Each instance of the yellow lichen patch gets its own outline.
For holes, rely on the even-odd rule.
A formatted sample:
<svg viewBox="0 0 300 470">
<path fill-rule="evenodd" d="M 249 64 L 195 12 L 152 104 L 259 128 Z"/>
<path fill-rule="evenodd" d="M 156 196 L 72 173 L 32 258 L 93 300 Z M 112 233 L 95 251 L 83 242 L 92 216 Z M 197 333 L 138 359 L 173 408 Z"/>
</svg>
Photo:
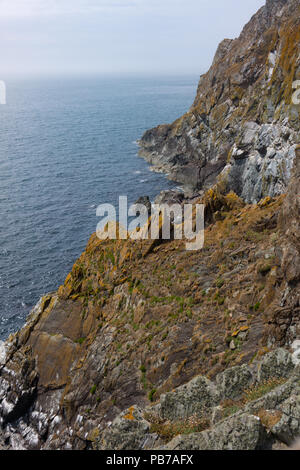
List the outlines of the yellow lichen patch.
<svg viewBox="0 0 300 470">
<path fill-rule="evenodd" d="M 218 122 L 224 119 L 224 115 L 226 115 L 228 111 L 229 107 L 228 103 L 222 103 L 222 104 L 214 108 L 211 114 L 213 121 L 217 121 Z"/>
<path fill-rule="evenodd" d="M 124 416 L 124 419 L 131 420 L 135 420 L 135 416 L 134 418 L 133 413 L 135 410 L 135 409 L 133 406 L 128 409 L 129 413 Z"/>
<path fill-rule="evenodd" d="M 87 437 L 87 440 L 93 442 L 95 442 L 98 438 L 100 434 L 99 428 L 94 428 L 94 429 L 90 431 Z"/>
<path fill-rule="evenodd" d="M 261 349 L 257 352 L 257 354 L 259 357 L 263 356 L 269 352 L 270 352 L 270 349 L 267 347 L 265 347 Z"/>
<path fill-rule="evenodd" d="M 269 196 L 266 197 L 258 203 L 258 206 L 261 208 L 268 206 L 272 201 L 273 203 L 273 199 Z"/>
<path fill-rule="evenodd" d="M 71 299 L 74 300 L 78 299 L 80 295 L 81 294 L 75 294 L 71 296 Z"/>
<path fill-rule="evenodd" d="M 214 188 L 210 188 L 207 192 L 207 197 L 210 199 L 215 201 L 215 199 L 216 201 L 218 197 L 216 191 L 215 192 Z"/>
<path fill-rule="evenodd" d="M 64 293 L 64 287 L 62 284 L 58 289 L 58 290 L 57 292 L 59 297 L 63 297 Z"/>
<path fill-rule="evenodd" d="M 225 197 L 226 203 L 227 205 L 231 210 L 239 208 L 242 208 L 245 204 L 242 200 L 242 199 L 237 196 L 233 191 L 230 191 Z"/>
<path fill-rule="evenodd" d="M 271 79 L 269 88 L 272 92 L 276 105 L 278 105 L 284 101 L 288 105 L 290 105 L 292 92 L 293 92 L 292 84 L 295 79 L 296 73 L 296 67 L 298 50 L 298 46 L 300 39 L 299 16 L 300 7 L 293 17 L 279 30 L 280 54 L 276 62 L 276 66 Z"/>
<path fill-rule="evenodd" d="M 69 273 L 66 278 L 65 281 L 65 285 L 66 285 L 71 281 L 72 277 L 71 273 Z"/>
<path fill-rule="evenodd" d="M 205 339 L 204 342 L 208 344 L 212 343 L 212 340 L 209 338 Z"/>
<path fill-rule="evenodd" d="M 240 328 L 240 332 L 244 332 L 249 330 L 249 326 L 243 326 Z"/>
</svg>

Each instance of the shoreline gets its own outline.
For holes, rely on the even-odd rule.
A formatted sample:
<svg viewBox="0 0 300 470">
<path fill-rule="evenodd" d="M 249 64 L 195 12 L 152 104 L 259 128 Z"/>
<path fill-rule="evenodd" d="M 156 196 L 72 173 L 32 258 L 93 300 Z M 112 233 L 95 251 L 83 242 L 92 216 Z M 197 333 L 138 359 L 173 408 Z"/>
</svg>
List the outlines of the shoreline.
<svg viewBox="0 0 300 470">
<path fill-rule="evenodd" d="M 142 144 L 142 139 L 138 141 L 139 150 L 137 155 L 141 158 L 145 160 L 149 165 L 149 171 L 160 174 L 164 174 L 168 180 L 173 182 L 179 185 L 175 188 L 177 189 L 169 190 L 180 193 L 183 193 L 186 199 L 192 198 L 200 194 L 201 194 L 202 190 L 195 187 L 195 185 L 188 185 L 185 180 L 185 178 L 178 178 L 180 170 L 184 168 L 180 166 L 172 166 L 167 163 L 163 163 L 157 155 L 157 162 L 155 162 L 155 153 L 150 153 L 144 148 Z M 163 190 L 157 195 L 159 196 L 165 190 Z"/>
</svg>

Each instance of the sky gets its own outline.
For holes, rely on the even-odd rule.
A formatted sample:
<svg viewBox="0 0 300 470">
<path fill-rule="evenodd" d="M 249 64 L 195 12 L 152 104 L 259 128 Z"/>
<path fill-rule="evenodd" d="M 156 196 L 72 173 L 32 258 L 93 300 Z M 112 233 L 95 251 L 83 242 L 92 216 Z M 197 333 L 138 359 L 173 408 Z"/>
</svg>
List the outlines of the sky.
<svg viewBox="0 0 300 470">
<path fill-rule="evenodd" d="M 0 0 L 0 38 L 1 44 L 0 67 L 0 78 L 7 76 L 27 77 L 25 76 L 100 75 L 182 75 L 201 74 L 209 68 L 218 44 L 223 39 L 237 37 L 245 24 L 258 9 L 264 4 L 266 0 L 61 0 Z"/>
</svg>

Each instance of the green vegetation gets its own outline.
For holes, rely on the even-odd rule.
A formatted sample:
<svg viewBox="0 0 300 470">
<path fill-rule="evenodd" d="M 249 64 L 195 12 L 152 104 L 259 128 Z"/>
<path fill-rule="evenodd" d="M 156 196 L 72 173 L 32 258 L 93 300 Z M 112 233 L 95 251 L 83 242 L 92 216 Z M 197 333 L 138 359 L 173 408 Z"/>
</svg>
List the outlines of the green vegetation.
<svg viewBox="0 0 300 470">
<path fill-rule="evenodd" d="M 156 393 L 156 389 L 152 389 L 149 393 L 148 395 L 148 399 L 152 402 L 154 401 L 154 397 Z"/>
<path fill-rule="evenodd" d="M 167 338 L 169 333 L 168 332 L 167 330 L 163 335 L 162 337 L 162 341 L 163 341 Z"/>
<path fill-rule="evenodd" d="M 115 256 L 114 255 L 111 251 L 107 251 L 106 255 L 108 259 L 109 260 L 110 260 L 113 266 L 116 264 Z"/>
<path fill-rule="evenodd" d="M 216 287 L 219 288 L 221 288 L 224 284 L 225 281 L 223 279 L 219 278 L 220 279 L 217 279 L 216 283 Z"/>
<path fill-rule="evenodd" d="M 222 413 L 224 418 L 228 417 L 234 414 L 243 409 L 246 404 L 250 402 L 254 401 L 264 396 L 277 387 L 285 383 L 288 380 L 285 378 L 272 378 L 248 389 L 244 390 L 243 394 L 241 399 L 236 401 L 229 399 L 224 400 L 221 404 L 222 408 Z"/>
<path fill-rule="evenodd" d="M 250 388 L 244 391 L 244 402 L 248 402 L 253 401 L 265 395 L 277 387 L 285 383 L 288 380 L 285 378 L 270 378 L 269 380 L 265 381 L 258 385 Z"/>
<path fill-rule="evenodd" d="M 189 418 L 180 421 L 172 422 L 168 420 L 164 421 L 157 416 L 149 413 L 144 416 L 147 421 L 151 422 L 150 432 L 153 433 L 158 434 L 161 439 L 165 442 L 168 442 L 178 435 L 185 434 L 189 434 L 197 432 L 201 432 L 209 427 L 210 424 L 208 419 L 198 415 L 194 415 Z"/>
<path fill-rule="evenodd" d="M 82 338 L 77 339 L 75 342 L 81 345 L 85 342 L 86 338 L 84 337 L 80 337 Z"/>
<path fill-rule="evenodd" d="M 226 403 L 224 407 L 223 405 L 223 417 L 226 418 L 236 413 L 242 409 L 242 406 L 237 403 L 228 403 L 227 405 Z"/>
<path fill-rule="evenodd" d="M 225 301 L 225 297 L 221 297 L 219 292 L 217 292 L 214 297 L 214 299 L 217 303 L 219 306 L 224 305 Z"/>
</svg>

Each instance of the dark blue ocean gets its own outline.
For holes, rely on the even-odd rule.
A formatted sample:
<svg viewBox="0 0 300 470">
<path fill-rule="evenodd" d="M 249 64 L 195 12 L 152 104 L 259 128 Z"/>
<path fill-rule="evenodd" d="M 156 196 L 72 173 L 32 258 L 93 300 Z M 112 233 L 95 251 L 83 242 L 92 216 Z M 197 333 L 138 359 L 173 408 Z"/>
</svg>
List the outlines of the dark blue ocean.
<svg viewBox="0 0 300 470">
<path fill-rule="evenodd" d="M 102 203 L 117 204 L 119 195 L 128 195 L 129 202 L 133 203 L 139 196 L 148 195 L 153 199 L 159 191 L 175 186 L 163 176 L 150 172 L 147 163 L 136 155 L 138 150 L 135 141 L 148 129 L 158 124 L 172 121 L 188 110 L 195 97 L 198 77 L 174 78 L 110 78 L 7 81 L 7 104 L 0 107 L 0 338 L 5 339 L 9 334 L 22 326 L 30 310 L 43 293 L 55 290 L 64 280 L 97 225 L 96 206 Z"/>
</svg>

